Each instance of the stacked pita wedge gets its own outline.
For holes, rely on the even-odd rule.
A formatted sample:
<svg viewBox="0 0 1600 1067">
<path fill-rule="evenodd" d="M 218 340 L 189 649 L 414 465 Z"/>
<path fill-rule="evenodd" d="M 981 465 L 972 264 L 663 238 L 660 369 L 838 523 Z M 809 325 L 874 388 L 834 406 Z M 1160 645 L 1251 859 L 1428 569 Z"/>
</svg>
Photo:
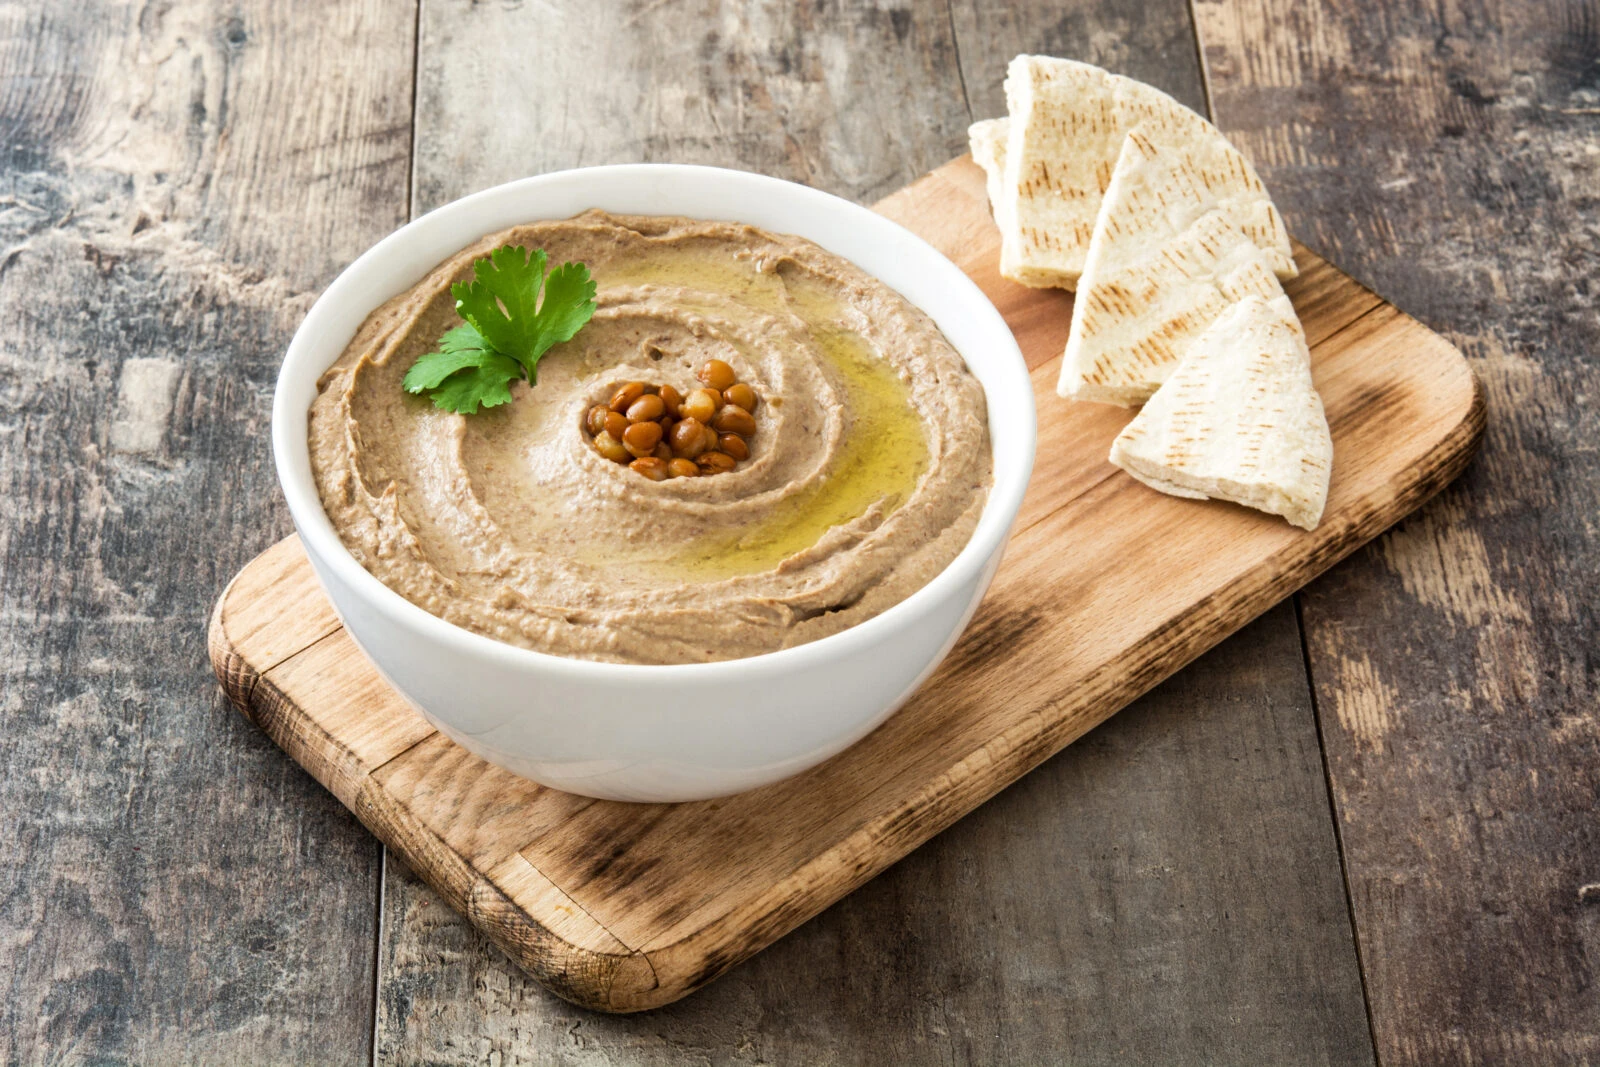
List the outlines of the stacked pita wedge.
<svg viewBox="0 0 1600 1067">
<path fill-rule="evenodd" d="M 1253 167 L 1212 125 L 1159 90 L 1086 64 L 1024 54 L 1011 62 L 1006 81 L 1008 117 L 973 124 L 968 133 L 1002 237 L 1000 273 L 1024 285 L 1077 290 L 1058 392 L 1075 399 L 1144 407 L 1113 444 L 1110 460 L 1153 488 L 1178 496 L 1221 498 L 1276 514 L 1310 530 L 1321 520 L 1333 448 L 1301 326 L 1279 282 L 1297 274 L 1285 226 Z"/>
<path fill-rule="evenodd" d="M 1309 530 L 1318 525 L 1326 502 L 1333 446 L 1321 401 L 1312 383 L 1309 350 L 1289 298 L 1250 295 L 1233 305 L 1192 344 L 1184 360 L 1111 446 L 1110 460 L 1156 490 L 1183 497 L 1224 499 L 1284 517 L 1293 524 Z"/>
<path fill-rule="evenodd" d="M 985 172 L 987 194 L 998 225 L 1004 230 L 1006 226 L 999 222 L 999 210 L 1003 199 L 1004 155 L 1008 133 L 1008 120 L 1004 118 L 976 121 L 968 130 L 970 151 L 975 161 Z"/>
<path fill-rule="evenodd" d="M 1276 276 L 1293 272 L 1293 264 L 1283 251 L 1261 247 L 1282 226 L 1269 200 L 1253 195 L 1248 164 L 1226 141 L 1211 142 L 1198 152 L 1162 151 L 1143 131 L 1126 136 L 1097 218 L 1079 284 L 1057 392 L 1064 397 L 1132 406 L 1145 402 L 1171 373 L 1187 348 L 1227 307 L 1251 293 L 1270 299 L 1282 293 Z"/>
<path fill-rule="evenodd" d="M 1206 160 L 1226 147 L 1226 140 L 1208 121 L 1157 89 L 1091 65 L 1055 58 L 1023 55 L 1011 61 L 1006 82 L 1009 119 L 976 124 L 969 132 L 975 159 L 985 167 L 995 216 L 1002 232 L 1001 275 L 1028 286 L 1074 288 L 1083 270 L 1097 215 L 1127 133 L 1140 130 L 1159 151 L 1184 152 Z M 1205 174 L 1221 179 L 1227 173 L 1228 188 L 1219 190 L 1217 207 L 1264 248 L 1274 269 L 1293 276 L 1287 234 L 1258 178 L 1244 159 L 1233 152 L 1226 168 L 1203 166 Z"/>
</svg>

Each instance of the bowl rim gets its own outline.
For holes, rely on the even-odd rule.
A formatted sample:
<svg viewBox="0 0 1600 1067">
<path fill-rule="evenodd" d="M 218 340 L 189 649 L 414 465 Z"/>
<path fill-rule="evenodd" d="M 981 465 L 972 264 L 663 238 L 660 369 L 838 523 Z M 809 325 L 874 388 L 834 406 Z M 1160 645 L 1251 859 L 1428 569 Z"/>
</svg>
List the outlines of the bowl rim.
<svg viewBox="0 0 1600 1067">
<path fill-rule="evenodd" d="M 331 568 L 344 586 L 394 622 L 449 650 L 512 669 L 562 672 L 575 680 L 626 677 L 640 682 L 664 677 L 710 682 L 757 673 L 786 673 L 824 665 L 854 647 L 872 643 L 977 577 L 1010 536 L 1036 458 L 1037 426 L 1029 369 L 1008 325 L 976 283 L 933 246 L 898 223 L 859 204 L 798 183 L 743 170 L 690 164 L 637 163 L 571 168 L 510 181 L 446 203 L 404 224 L 360 255 L 319 295 L 291 339 L 275 383 L 271 422 L 274 465 L 295 526 L 313 562 Z M 297 384 L 308 375 L 314 383 L 337 358 L 310 360 L 323 345 L 323 321 L 367 275 L 386 270 L 389 258 L 408 244 L 456 226 L 487 201 L 524 196 L 541 187 L 581 179 L 619 178 L 649 181 L 661 176 L 750 184 L 794 200 L 796 209 L 832 213 L 894 246 L 896 251 L 924 258 L 942 293 L 966 298 L 956 314 L 977 317 L 979 330 L 1002 350 L 995 357 L 1001 389 L 1011 375 L 1026 401 L 1007 413 L 1022 441 L 1020 457 L 1006 464 L 990 433 L 995 478 L 971 539 L 941 571 L 903 600 L 849 628 L 804 644 L 736 659 L 684 664 L 631 664 L 573 658 L 514 645 L 458 626 L 417 606 L 361 566 L 336 532 L 315 489 L 306 434 L 310 407 L 293 402 Z M 844 252 L 830 248 L 937 320 L 938 316 Z M 385 300 L 417 283 L 437 262 L 396 285 Z M 461 248 L 484 235 L 467 226 L 459 235 Z M 362 322 L 382 303 L 382 299 L 362 312 Z M 995 405 L 984 382 L 992 422 Z M 786 231 L 762 224 L 770 233 Z"/>
</svg>

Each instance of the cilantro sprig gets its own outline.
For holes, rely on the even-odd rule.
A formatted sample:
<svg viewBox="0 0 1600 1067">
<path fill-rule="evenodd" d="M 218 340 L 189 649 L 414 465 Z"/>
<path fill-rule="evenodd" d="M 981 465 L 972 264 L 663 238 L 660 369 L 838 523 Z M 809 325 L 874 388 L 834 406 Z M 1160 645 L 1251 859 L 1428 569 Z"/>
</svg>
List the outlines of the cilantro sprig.
<svg viewBox="0 0 1600 1067">
<path fill-rule="evenodd" d="M 537 363 L 552 346 L 571 339 L 590 319 L 597 307 L 596 286 L 584 264 L 570 261 L 546 272 L 547 256 L 542 248 L 531 251 L 519 246 L 503 246 L 473 263 L 474 280 L 450 286 L 458 314 L 465 322 L 442 335 L 437 349 L 421 356 L 403 378 L 404 389 L 413 394 L 429 393 L 438 408 L 466 415 L 511 401 L 511 383 L 522 378 L 536 383 Z"/>
</svg>

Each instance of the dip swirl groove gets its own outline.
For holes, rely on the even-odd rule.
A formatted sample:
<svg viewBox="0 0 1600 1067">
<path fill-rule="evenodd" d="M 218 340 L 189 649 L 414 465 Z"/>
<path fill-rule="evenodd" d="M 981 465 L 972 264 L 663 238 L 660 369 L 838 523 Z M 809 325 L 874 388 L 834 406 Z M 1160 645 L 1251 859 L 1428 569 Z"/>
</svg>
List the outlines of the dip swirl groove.
<svg viewBox="0 0 1600 1067">
<path fill-rule="evenodd" d="M 970 538 L 993 480 L 983 389 L 932 321 L 884 284 L 810 242 L 737 224 L 590 212 L 569 219 L 512 227 L 465 248 L 371 315 L 322 379 L 310 415 L 309 446 L 318 495 L 339 536 L 362 566 L 407 599 L 449 622 L 511 644 L 564 656 L 626 663 L 686 663 L 744 657 L 812 641 L 870 618 L 910 595 L 948 565 Z M 400 387 L 405 372 L 456 320 L 448 285 L 469 275 L 473 260 L 506 243 L 546 249 L 552 262 L 583 261 L 599 285 L 599 308 L 586 328 L 542 358 L 536 385 L 514 384 L 512 403 L 467 417 L 442 411 Z M 694 370 L 711 357 L 727 361 L 760 397 L 750 459 L 728 474 L 654 482 L 595 454 L 582 430 L 585 411 L 631 380 L 696 389 Z"/>
</svg>

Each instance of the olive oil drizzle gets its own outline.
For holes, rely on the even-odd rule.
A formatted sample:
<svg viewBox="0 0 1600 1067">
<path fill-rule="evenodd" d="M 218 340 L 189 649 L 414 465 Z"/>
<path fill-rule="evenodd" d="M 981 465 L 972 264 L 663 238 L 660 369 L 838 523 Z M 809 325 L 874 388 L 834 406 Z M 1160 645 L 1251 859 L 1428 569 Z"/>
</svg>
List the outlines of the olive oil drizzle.
<svg viewBox="0 0 1600 1067">
<path fill-rule="evenodd" d="M 885 518 L 911 497 L 928 464 L 929 452 L 921 420 L 910 403 L 908 388 L 868 342 L 855 333 L 841 330 L 818 334 L 819 349 L 834 371 L 854 421 L 846 428 L 832 469 L 775 506 L 771 513 L 754 526 L 700 538 L 664 565 L 667 571 L 687 577 L 718 578 L 766 571 L 816 544 L 831 528 L 853 521 L 881 501 Z"/>
<path fill-rule="evenodd" d="M 923 422 L 911 403 L 909 386 L 866 338 L 845 326 L 837 297 L 802 274 L 788 279 L 776 273 L 740 269 L 682 249 L 647 261 L 607 267 L 606 282 L 628 284 L 659 282 L 728 293 L 768 311 L 796 313 L 807 322 L 826 369 L 851 417 L 829 470 L 782 501 L 756 525 L 699 537 L 665 558 L 653 559 L 649 565 L 664 576 L 713 580 L 766 571 L 816 544 L 832 528 L 852 522 L 881 502 L 885 518 L 911 497 L 930 460 Z"/>
</svg>

